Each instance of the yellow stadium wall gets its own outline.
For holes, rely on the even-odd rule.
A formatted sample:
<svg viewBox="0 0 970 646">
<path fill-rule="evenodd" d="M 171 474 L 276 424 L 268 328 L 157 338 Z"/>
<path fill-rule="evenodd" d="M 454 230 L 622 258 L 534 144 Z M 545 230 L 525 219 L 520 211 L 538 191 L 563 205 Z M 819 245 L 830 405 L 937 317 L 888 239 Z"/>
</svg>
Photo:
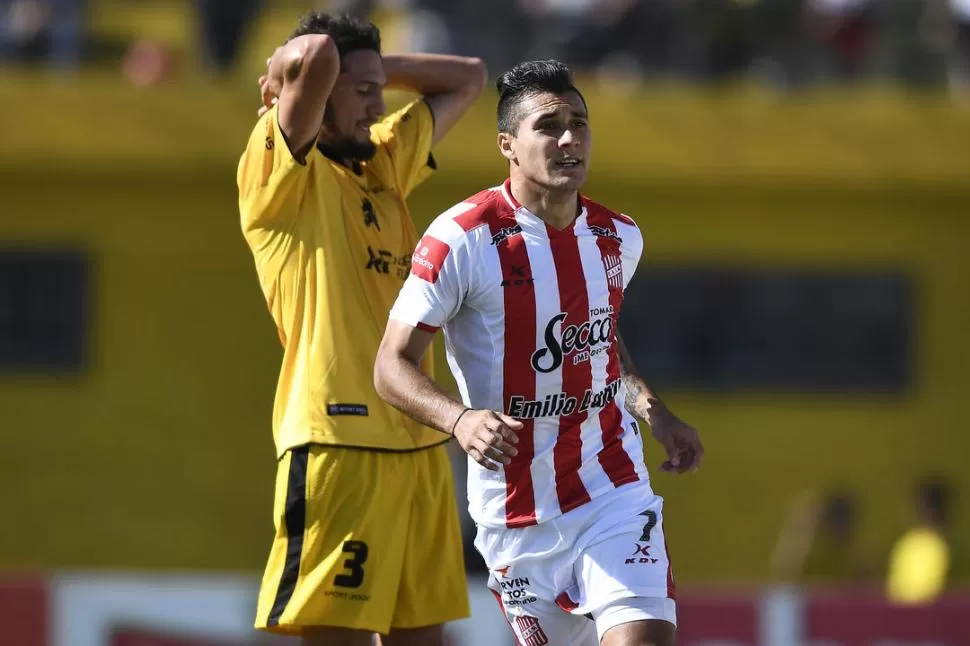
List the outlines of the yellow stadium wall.
<svg viewBox="0 0 970 646">
<path fill-rule="evenodd" d="M 34 246 L 73 244 L 88 249 L 96 260 L 90 369 L 75 377 L 0 376 L 0 501 L 5 519 L 0 538 L 0 566 L 45 567 L 67 566 L 261 569 L 271 538 L 271 491 L 275 463 L 268 424 L 280 350 L 235 218 L 234 158 L 246 135 L 249 113 L 231 116 L 240 126 L 211 159 L 172 158 L 130 165 L 94 152 L 91 164 L 51 159 L 57 141 L 27 164 L 7 157 L 1 171 L 0 240 Z M 849 485 L 866 497 L 863 542 L 880 559 L 908 517 L 909 485 L 924 469 L 943 470 L 954 478 L 964 497 L 970 490 L 970 446 L 963 407 L 970 384 L 969 294 L 970 186 L 966 181 L 893 181 L 864 177 L 857 182 L 828 177 L 734 177 L 710 170 L 701 144 L 677 157 L 685 168 L 695 156 L 699 170 L 666 177 L 647 171 L 640 180 L 623 158 L 625 146 L 614 144 L 596 159 L 589 195 L 637 217 L 646 238 L 644 272 L 654 264 L 737 263 L 760 265 L 895 266 L 910 272 L 917 284 L 915 385 L 900 396 L 668 392 L 671 405 L 701 430 L 709 454 L 701 472 L 686 479 L 659 474 L 656 444 L 647 453 L 656 487 L 668 502 L 666 517 L 680 582 L 763 581 L 768 575 L 768 557 L 791 494 L 806 486 Z M 412 206 L 420 225 L 464 195 L 502 179 L 502 169 L 489 150 L 492 127 L 486 104 L 439 154 L 443 171 L 415 194 Z M 970 560 L 970 516 L 957 513 L 954 538 L 957 559 Z M 602 140 L 622 140 L 624 131 L 603 120 L 596 135 Z M 784 133 L 784 122 L 767 124 Z"/>
</svg>

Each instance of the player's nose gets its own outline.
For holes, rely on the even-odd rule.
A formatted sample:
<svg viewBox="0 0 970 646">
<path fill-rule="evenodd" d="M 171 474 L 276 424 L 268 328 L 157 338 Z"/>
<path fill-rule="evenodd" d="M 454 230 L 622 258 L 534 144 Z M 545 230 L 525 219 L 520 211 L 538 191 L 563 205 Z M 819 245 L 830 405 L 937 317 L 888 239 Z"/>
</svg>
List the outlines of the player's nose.
<svg viewBox="0 0 970 646">
<path fill-rule="evenodd" d="M 386 110 L 386 105 L 383 98 L 379 98 L 372 103 L 369 107 L 368 116 L 376 120 L 380 117 L 385 114 Z"/>
<path fill-rule="evenodd" d="M 570 128 L 566 128 L 563 132 L 559 139 L 559 144 L 560 148 L 566 148 L 578 146 L 581 141 L 579 135 Z"/>
</svg>

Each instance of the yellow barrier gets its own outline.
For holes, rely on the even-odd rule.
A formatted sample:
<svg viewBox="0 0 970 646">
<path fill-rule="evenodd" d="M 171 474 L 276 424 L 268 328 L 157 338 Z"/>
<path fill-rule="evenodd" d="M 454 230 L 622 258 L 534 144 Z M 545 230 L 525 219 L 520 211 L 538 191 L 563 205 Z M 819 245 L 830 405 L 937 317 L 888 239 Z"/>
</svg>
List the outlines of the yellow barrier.
<svg viewBox="0 0 970 646">
<path fill-rule="evenodd" d="M 0 240 L 31 245 L 74 244 L 90 250 L 96 260 L 91 367 L 78 377 L 0 377 L 0 503 L 6 519 L 0 537 L 0 566 L 125 566 L 260 569 L 271 539 L 270 510 L 274 460 L 268 424 L 280 352 L 237 222 L 233 164 L 253 119 L 252 89 L 172 88 L 136 92 L 101 78 L 79 84 L 0 87 L 6 129 L 0 161 Z M 590 196 L 633 214 L 646 238 L 644 273 L 656 264 L 739 263 L 762 265 L 895 266 L 912 273 L 918 288 L 915 386 L 900 396 L 668 393 L 673 406 L 703 431 L 709 457 L 701 473 L 682 479 L 659 474 L 659 448 L 651 443 L 648 456 L 657 488 L 668 500 L 667 522 L 680 581 L 764 580 L 770 550 L 789 496 L 803 486 L 845 483 L 867 497 L 863 544 L 881 556 L 906 518 L 910 480 L 925 469 L 942 469 L 970 492 L 964 400 L 970 385 L 970 302 L 967 298 L 970 197 L 967 114 L 940 104 L 874 97 L 779 105 L 758 98 L 667 93 L 622 100 L 607 94 L 590 97 L 597 140 Z M 415 194 L 412 209 L 421 224 L 464 195 L 501 180 L 504 170 L 494 149 L 490 101 L 484 101 L 438 152 L 442 171 Z M 970 518 L 962 514 L 955 529 L 957 558 L 970 558 Z"/>
</svg>

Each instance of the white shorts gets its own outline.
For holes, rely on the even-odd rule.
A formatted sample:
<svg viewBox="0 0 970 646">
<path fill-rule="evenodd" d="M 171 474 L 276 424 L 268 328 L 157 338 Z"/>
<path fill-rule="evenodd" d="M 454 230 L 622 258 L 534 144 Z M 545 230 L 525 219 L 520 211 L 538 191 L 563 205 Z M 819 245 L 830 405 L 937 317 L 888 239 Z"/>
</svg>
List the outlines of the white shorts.
<svg viewBox="0 0 970 646">
<path fill-rule="evenodd" d="M 662 499 L 654 494 L 647 483 L 634 483 L 609 492 L 561 516 L 539 525 L 515 529 L 479 527 L 475 543 L 490 571 L 488 586 L 499 602 L 519 643 L 529 646 L 554 645 L 596 646 L 608 628 L 628 622 L 649 619 L 664 620 L 676 625 L 675 588 L 663 530 Z"/>
</svg>

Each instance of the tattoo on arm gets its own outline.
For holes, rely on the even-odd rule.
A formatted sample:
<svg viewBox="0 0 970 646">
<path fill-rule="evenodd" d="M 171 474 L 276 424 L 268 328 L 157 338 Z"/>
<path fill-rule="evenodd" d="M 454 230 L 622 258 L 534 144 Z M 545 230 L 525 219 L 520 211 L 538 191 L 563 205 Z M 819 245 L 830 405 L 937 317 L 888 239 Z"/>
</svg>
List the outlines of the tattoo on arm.
<svg viewBox="0 0 970 646">
<path fill-rule="evenodd" d="M 623 382 L 626 387 L 626 397 L 624 403 L 625 408 L 632 414 L 640 419 L 645 420 L 649 419 L 651 404 L 650 398 L 645 391 L 643 381 L 635 375 L 626 374 L 622 376 Z"/>
<path fill-rule="evenodd" d="M 656 397 L 638 374 L 632 358 L 618 334 L 617 338 L 618 351 L 621 367 L 621 377 L 626 389 L 626 394 L 624 405 L 629 412 L 640 419 L 649 421 L 651 407 L 659 403 Z"/>
</svg>

